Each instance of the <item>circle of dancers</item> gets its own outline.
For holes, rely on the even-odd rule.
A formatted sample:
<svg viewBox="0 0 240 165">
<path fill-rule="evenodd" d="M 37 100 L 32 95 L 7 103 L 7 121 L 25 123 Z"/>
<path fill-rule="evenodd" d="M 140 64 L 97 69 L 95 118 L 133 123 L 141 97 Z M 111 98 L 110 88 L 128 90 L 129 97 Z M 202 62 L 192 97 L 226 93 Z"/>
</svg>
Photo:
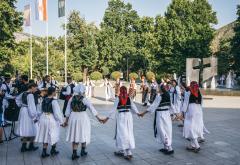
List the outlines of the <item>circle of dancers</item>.
<svg viewBox="0 0 240 165">
<path fill-rule="evenodd" d="M 179 127 L 183 127 L 183 137 L 190 143 L 186 146 L 186 150 L 196 153 L 200 151 L 200 143 L 205 142 L 204 133 L 209 133 L 204 125 L 202 103 L 203 98 L 197 82 L 193 81 L 188 88 L 185 83 L 180 84 L 175 80 L 163 80 L 159 85 L 154 77 L 148 82 L 144 76 L 141 77 L 140 89 L 142 94 L 142 105 L 147 107 L 145 111 L 140 112 L 135 104 L 137 92 L 137 85 L 135 79 L 131 78 L 129 90 L 123 84 L 123 82 L 118 77 L 113 85 L 106 77 L 100 87 L 105 87 L 105 101 L 113 100 L 114 102 L 112 109 L 106 117 L 101 117 L 91 102 L 90 98 L 94 96 L 95 83 L 88 77 L 86 83 L 75 84 L 70 76 L 67 79 L 67 83 L 60 91 L 59 99 L 64 100 L 63 110 L 60 109 L 57 94 L 59 87 L 58 82 L 47 75 L 42 81 L 38 82 L 28 79 L 28 76 L 22 75 L 13 83 L 10 76 L 6 75 L 1 82 L 0 87 L 0 143 L 3 143 L 3 129 L 7 122 L 4 115 L 10 105 L 10 100 L 15 100 L 16 104 L 20 108 L 18 120 L 18 125 L 16 134 L 21 137 L 21 152 L 35 151 L 39 149 L 34 143 L 42 143 L 42 158 L 58 155 L 57 145 L 60 135 L 60 127 L 66 127 L 66 141 L 72 144 L 72 160 L 74 160 L 88 155 L 87 148 L 91 140 L 91 122 L 87 112 L 88 110 L 100 123 L 104 124 L 111 119 L 116 120 L 115 136 L 116 146 L 116 151 L 113 153 L 130 161 L 133 157 L 132 151 L 135 147 L 135 142 L 133 130 L 133 113 L 142 118 L 149 113 L 154 115 L 153 126 L 154 124 L 154 137 L 163 145 L 159 151 L 166 155 L 174 154 L 174 150 L 172 146 L 172 121 L 180 121 Z M 80 154 L 78 152 L 79 145 L 81 149 Z M 50 152 L 48 152 L 48 147 L 51 147 Z M 115 92 L 111 91 L 114 87 Z"/>
</svg>

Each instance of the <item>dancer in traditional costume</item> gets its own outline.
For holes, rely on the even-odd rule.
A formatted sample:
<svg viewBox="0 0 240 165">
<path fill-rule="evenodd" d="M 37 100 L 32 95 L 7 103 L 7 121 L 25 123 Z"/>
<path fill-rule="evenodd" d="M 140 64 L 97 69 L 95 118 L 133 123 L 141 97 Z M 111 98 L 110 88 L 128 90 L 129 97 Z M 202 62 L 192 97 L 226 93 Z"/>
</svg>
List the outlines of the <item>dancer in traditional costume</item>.
<svg viewBox="0 0 240 165">
<path fill-rule="evenodd" d="M 122 85 L 122 81 L 121 83 L 120 78 L 119 76 L 116 80 L 114 87 L 115 89 L 115 97 L 118 97 L 120 93 L 120 88 Z"/>
<path fill-rule="evenodd" d="M 80 84 L 75 87 L 74 88 L 74 93 L 73 97 L 69 100 L 66 112 L 66 120 L 64 125 L 67 126 L 68 124 L 67 136 L 66 141 L 71 142 L 72 144 L 73 152 L 72 156 L 72 160 L 79 158 L 78 154 L 77 153 L 77 149 L 80 142 L 82 146 L 81 151 L 81 156 L 87 156 L 86 147 L 90 142 L 91 134 L 91 125 L 89 117 L 86 111 L 88 108 L 94 116 L 100 121 L 98 122 L 102 122 L 102 119 L 99 118 L 98 113 L 89 100 L 84 96 L 85 94 L 86 89 L 84 85 Z"/>
<path fill-rule="evenodd" d="M 123 85 L 120 89 L 120 94 L 116 99 L 114 103 L 114 106 L 110 114 L 104 121 L 104 123 L 108 121 L 109 118 L 113 118 L 116 117 L 116 136 L 115 134 L 116 146 L 117 150 L 114 154 L 118 156 L 123 156 L 128 160 L 132 159 L 132 151 L 135 147 L 135 142 L 133 130 L 133 122 L 132 113 L 139 114 L 138 110 L 136 106 L 132 100 L 130 98 L 127 93 L 127 88 Z"/>
<path fill-rule="evenodd" d="M 202 96 L 200 92 L 198 83 L 194 81 L 190 84 L 189 92 L 185 92 L 185 94 L 184 101 L 182 109 L 185 114 L 184 126 L 183 131 L 183 135 L 186 139 L 190 140 L 189 146 L 187 146 L 186 150 L 192 151 L 196 153 L 200 151 L 200 146 L 198 140 L 199 137 L 203 137 L 204 127 L 203 118 L 202 105 Z"/>
<path fill-rule="evenodd" d="M 147 106 L 149 99 L 149 86 L 144 76 L 142 76 L 141 79 L 142 83 L 141 81 L 141 87 L 140 88 L 142 92 L 142 100 L 143 106 Z"/>
<path fill-rule="evenodd" d="M 94 89 L 95 85 L 93 81 L 89 79 L 91 78 L 88 77 L 86 83 L 85 82 L 86 90 L 86 96 L 87 98 L 91 98 L 93 96 L 94 98 Z"/>
<path fill-rule="evenodd" d="M 38 87 L 40 91 L 41 90 L 45 90 L 44 89 L 46 90 L 50 87 L 58 88 L 58 85 L 56 81 L 55 80 L 51 80 L 51 76 L 47 75 L 43 78 L 43 79 L 41 83 L 40 83 Z"/>
<path fill-rule="evenodd" d="M 160 88 L 159 92 L 155 99 L 153 103 L 146 111 L 141 113 L 142 114 L 139 115 L 143 117 L 147 112 L 155 113 L 154 124 L 154 135 L 158 142 L 160 142 L 163 144 L 163 148 L 158 151 L 165 153 L 163 154 L 169 155 L 174 153 L 174 151 L 172 147 L 172 123 L 170 114 L 169 110 L 171 105 L 170 100 L 170 96 L 168 92 L 166 90 L 164 85 L 161 85 Z"/>
<path fill-rule="evenodd" d="M 134 78 L 131 78 L 129 90 L 129 96 L 131 99 L 131 100 L 135 101 L 137 90 L 137 85 Z"/>
<path fill-rule="evenodd" d="M 172 85 L 170 89 L 171 101 L 171 108 L 172 120 L 179 120 L 181 105 L 182 105 L 181 102 L 181 91 L 176 80 L 172 80 L 171 82 L 171 86 Z"/>
<path fill-rule="evenodd" d="M 39 128 L 36 137 L 35 141 L 41 143 L 43 143 L 43 149 L 41 157 L 44 158 L 50 156 L 47 152 L 47 148 L 49 144 L 52 146 L 50 153 L 53 156 L 58 154 L 60 152 L 56 150 L 56 145 L 59 140 L 59 137 L 60 125 L 63 124 L 63 116 L 59 106 L 58 101 L 54 98 L 56 95 L 56 89 L 52 87 L 49 87 L 47 92 L 48 96 L 43 99 L 42 105 L 41 107 L 42 113 L 40 117 L 39 124 Z"/>
<path fill-rule="evenodd" d="M 33 93 L 37 91 L 37 85 L 33 83 L 32 83 L 28 85 L 28 89 L 27 91 L 22 93 L 21 99 L 17 99 L 17 104 L 20 108 L 21 107 L 18 121 L 19 121 L 17 133 L 21 138 L 22 136 L 22 143 L 21 152 L 30 151 L 34 151 L 38 149 L 38 147 L 35 147 L 34 144 L 34 140 L 36 135 L 37 127 L 36 122 L 37 124 L 38 119 L 38 115 L 34 98 Z M 27 149 L 27 142 L 30 141 L 29 147 Z"/>
<path fill-rule="evenodd" d="M 104 79 L 104 83 L 99 86 L 102 87 L 104 86 L 105 88 L 105 95 L 106 101 L 108 101 L 113 98 L 112 85 L 108 79 L 106 78 Z"/>
<path fill-rule="evenodd" d="M 149 101 L 151 105 L 154 101 L 155 99 L 156 98 L 158 85 L 155 79 L 156 78 L 152 78 L 152 82 L 150 86 L 150 101 Z"/>
</svg>

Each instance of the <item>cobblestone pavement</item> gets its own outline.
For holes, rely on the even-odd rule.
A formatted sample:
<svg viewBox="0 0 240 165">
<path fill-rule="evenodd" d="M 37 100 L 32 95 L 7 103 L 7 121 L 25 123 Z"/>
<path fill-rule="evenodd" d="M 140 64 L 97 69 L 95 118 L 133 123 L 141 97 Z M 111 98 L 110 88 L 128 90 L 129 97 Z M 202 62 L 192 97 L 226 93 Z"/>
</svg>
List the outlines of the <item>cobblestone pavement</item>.
<svg viewBox="0 0 240 165">
<path fill-rule="evenodd" d="M 129 162 L 121 158 L 114 156 L 115 146 L 114 138 L 115 120 L 110 120 L 106 125 L 99 124 L 91 115 L 92 125 L 92 136 L 91 143 L 87 148 L 89 155 L 76 161 L 71 161 L 71 144 L 65 141 L 65 136 L 66 129 L 62 128 L 61 131 L 61 139 L 57 147 L 60 152 L 58 156 L 45 159 L 40 159 L 41 149 L 35 152 L 20 153 L 20 139 L 18 138 L 0 145 L 0 165 L 68 165 L 72 164 L 91 165 L 131 164 L 142 165 L 160 165 L 158 164 L 177 165 L 236 165 L 240 164 L 240 113 L 240 109 L 220 108 L 204 108 L 204 115 L 205 125 L 211 133 L 206 136 L 206 142 L 201 145 L 202 150 L 198 154 L 189 152 L 185 150 L 186 140 L 182 138 L 182 128 L 177 127 L 178 123 L 176 122 L 173 123 L 173 146 L 175 151 L 175 155 L 168 156 L 164 155 L 158 151 L 162 146 L 156 142 L 153 136 L 153 115 L 148 114 L 145 118 L 141 119 L 134 115 L 134 131 L 136 143 L 136 148 L 133 152 L 134 156 L 133 160 Z M 113 104 L 112 102 L 105 102 L 104 97 L 103 90 L 101 89 L 96 91 L 96 98 L 92 99 L 94 104 L 101 115 L 107 115 Z M 143 111 L 145 109 L 138 103 L 139 111 Z M 137 101 L 140 100 L 138 95 Z"/>
</svg>

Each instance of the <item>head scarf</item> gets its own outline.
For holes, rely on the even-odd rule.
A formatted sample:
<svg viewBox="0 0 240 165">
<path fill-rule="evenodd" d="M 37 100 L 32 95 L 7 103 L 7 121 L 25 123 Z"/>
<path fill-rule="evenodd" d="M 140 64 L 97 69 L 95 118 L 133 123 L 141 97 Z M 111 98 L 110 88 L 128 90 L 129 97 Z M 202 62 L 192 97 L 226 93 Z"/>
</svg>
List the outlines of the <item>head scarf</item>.
<svg viewBox="0 0 240 165">
<path fill-rule="evenodd" d="M 199 86 L 197 82 L 196 81 L 192 81 L 190 84 L 190 87 L 189 87 L 191 94 L 195 96 L 196 97 L 200 96 L 199 95 L 198 93 L 199 91 Z"/>
<path fill-rule="evenodd" d="M 126 105 L 128 98 L 127 88 L 124 86 L 123 85 L 120 89 L 120 93 L 119 98 L 121 105 Z"/>
<path fill-rule="evenodd" d="M 85 93 L 86 89 L 86 87 L 82 84 L 80 84 L 76 86 L 73 88 L 74 93 L 83 95 Z"/>
</svg>

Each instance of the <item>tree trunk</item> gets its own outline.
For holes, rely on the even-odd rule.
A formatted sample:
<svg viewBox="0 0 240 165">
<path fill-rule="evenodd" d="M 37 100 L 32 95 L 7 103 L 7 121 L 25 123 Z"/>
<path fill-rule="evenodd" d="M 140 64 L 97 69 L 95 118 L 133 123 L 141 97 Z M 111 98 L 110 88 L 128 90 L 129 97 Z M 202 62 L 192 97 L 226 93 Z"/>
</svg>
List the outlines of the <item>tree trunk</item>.
<svg viewBox="0 0 240 165">
<path fill-rule="evenodd" d="M 85 83 L 87 79 L 88 70 L 89 69 L 84 67 L 83 70 L 83 83 Z"/>
</svg>

